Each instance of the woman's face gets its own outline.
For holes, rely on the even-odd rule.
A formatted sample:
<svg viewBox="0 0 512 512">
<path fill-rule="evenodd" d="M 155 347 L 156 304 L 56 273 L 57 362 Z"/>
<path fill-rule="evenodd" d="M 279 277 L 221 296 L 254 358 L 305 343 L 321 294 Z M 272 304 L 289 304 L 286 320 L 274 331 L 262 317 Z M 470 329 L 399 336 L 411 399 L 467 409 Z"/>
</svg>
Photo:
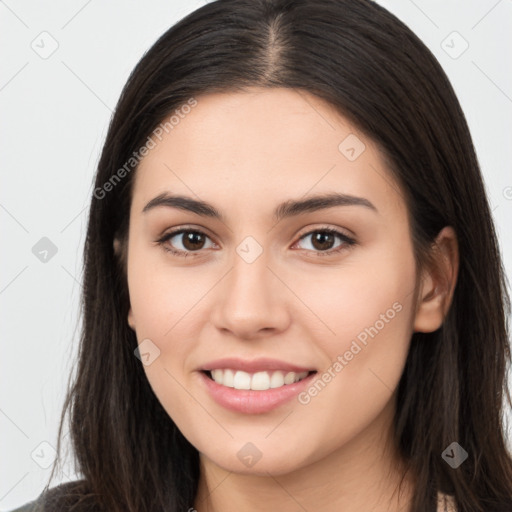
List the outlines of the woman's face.
<svg viewBox="0 0 512 512">
<path fill-rule="evenodd" d="M 127 270 L 131 307 L 128 319 L 137 336 L 147 378 L 157 398 L 186 438 L 211 462 L 232 472 L 285 474 L 336 453 L 367 449 L 389 430 L 394 409 L 395 391 L 403 370 L 417 316 L 415 301 L 416 272 L 406 205 L 400 189 L 384 166 L 376 146 L 322 100 L 305 92 L 288 89 L 253 89 L 244 93 L 213 94 L 197 97 L 195 107 L 182 109 L 178 124 L 159 135 L 136 171 L 130 217 Z M 178 208 L 173 196 L 188 198 Z M 214 369 L 217 384 L 203 369 Z M 330 194 L 331 200 L 315 199 Z"/>
</svg>

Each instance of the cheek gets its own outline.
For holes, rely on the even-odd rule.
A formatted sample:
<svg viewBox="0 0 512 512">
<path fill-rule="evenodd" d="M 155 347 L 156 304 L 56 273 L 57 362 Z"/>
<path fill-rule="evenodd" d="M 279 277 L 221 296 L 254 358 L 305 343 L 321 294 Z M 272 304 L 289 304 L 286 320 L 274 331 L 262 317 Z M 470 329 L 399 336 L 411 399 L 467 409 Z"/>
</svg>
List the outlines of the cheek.
<svg viewBox="0 0 512 512">
<path fill-rule="evenodd" d="M 325 336 L 317 340 L 333 360 L 351 347 L 352 341 L 357 340 L 362 344 L 372 339 L 389 340 L 387 343 L 403 344 L 408 342 L 412 319 L 415 277 L 415 266 L 412 254 L 389 254 L 387 258 L 379 257 L 384 251 L 376 250 L 359 257 L 351 258 L 338 267 L 318 269 L 313 273 L 305 273 L 293 276 L 294 292 L 315 316 L 306 311 L 299 320 L 298 310 L 295 312 L 296 320 L 307 328 L 316 324 L 324 327 Z M 385 345 L 383 340 L 378 346 Z"/>
<path fill-rule="evenodd" d="M 212 270 L 195 268 L 189 269 L 169 265 L 161 251 L 147 248 L 141 243 L 134 242 L 130 248 L 127 268 L 130 301 L 138 343 L 150 353 L 150 364 L 144 365 L 144 370 L 152 388 L 164 407 L 178 417 L 195 405 L 183 387 L 184 375 L 193 369 L 193 364 L 190 360 L 190 354 L 194 352 L 197 343 L 200 338 L 198 331 L 202 326 L 197 317 L 201 312 L 201 297 L 220 279 L 212 274 Z"/>
<path fill-rule="evenodd" d="M 136 325 L 137 334 L 146 337 L 153 337 L 157 340 L 172 334 L 171 330 L 183 320 L 189 313 L 193 313 L 192 308 L 204 294 L 207 289 L 215 283 L 216 277 L 207 270 L 199 267 L 189 268 L 170 265 L 165 256 L 164 250 L 159 248 L 147 248 L 141 243 L 134 243 L 129 249 L 128 268 L 128 284 L 131 306 Z"/>
<path fill-rule="evenodd" d="M 321 319 L 333 332 L 318 340 L 327 356 L 326 364 L 313 383 L 300 398 L 305 407 L 325 411 L 326 421 L 338 426 L 333 431 L 339 432 L 343 431 L 349 436 L 372 421 L 388 403 L 401 377 L 407 356 L 413 330 L 415 267 L 411 251 L 410 257 L 397 255 L 384 259 L 356 263 L 350 271 L 344 269 L 339 280 L 327 282 L 316 282 L 314 289 L 317 299 L 310 307 L 321 312 Z M 347 422 L 347 418 L 352 418 L 353 422 Z"/>
</svg>

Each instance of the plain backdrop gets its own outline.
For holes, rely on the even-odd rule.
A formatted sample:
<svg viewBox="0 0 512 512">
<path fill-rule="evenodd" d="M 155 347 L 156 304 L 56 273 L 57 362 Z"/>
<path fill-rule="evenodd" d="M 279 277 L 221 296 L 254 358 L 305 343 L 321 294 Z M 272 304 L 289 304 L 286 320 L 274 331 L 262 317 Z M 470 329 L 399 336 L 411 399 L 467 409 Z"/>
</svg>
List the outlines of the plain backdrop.
<svg viewBox="0 0 512 512">
<path fill-rule="evenodd" d="M 139 59 L 164 31 L 185 15 L 203 5 L 203 1 L 165 0 L 138 1 L 58 0 L 47 2 L 5 0 L 0 2 L 2 65 L 0 71 L 0 118 L 3 126 L 0 141 L 2 185 L 0 189 L 1 255 L 0 291 L 2 355 L 0 363 L 0 510 L 9 510 L 37 496 L 48 480 L 65 390 L 77 350 L 80 282 L 85 226 L 93 176 L 110 118 L 127 77 Z M 509 55 L 512 44 L 512 3 L 508 0 L 476 0 L 461 2 L 442 0 L 389 0 L 380 2 L 409 26 L 434 53 L 451 80 L 469 123 L 495 218 L 508 277 L 512 275 L 512 244 L 506 224 L 512 213 L 512 76 Z M 60 482 L 76 478 L 70 465 Z"/>
</svg>

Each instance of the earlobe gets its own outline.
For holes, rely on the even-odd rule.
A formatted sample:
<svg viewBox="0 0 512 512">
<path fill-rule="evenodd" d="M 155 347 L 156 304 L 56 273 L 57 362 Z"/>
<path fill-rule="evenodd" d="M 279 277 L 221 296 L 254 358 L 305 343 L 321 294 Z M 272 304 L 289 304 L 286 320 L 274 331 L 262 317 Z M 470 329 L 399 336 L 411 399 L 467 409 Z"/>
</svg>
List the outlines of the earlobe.
<svg viewBox="0 0 512 512">
<path fill-rule="evenodd" d="M 414 321 L 414 332 L 432 332 L 441 327 L 448 312 L 451 304 L 457 280 L 459 260 L 457 237 L 452 227 L 448 226 L 441 230 L 436 239 L 433 249 L 433 263 L 430 268 L 424 269 L 419 288 L 416 313 Z"/>
<path fill-rule="evenodd" d="M 118 237 L 114 237 L 113 244 L 113 250 L 115 255 L 118 259 L 120 263 L 124 266 L 124 257 L 125 251 L 123 247 L 123 243 Z M 127 321 L 130 328 L 135 331 L 135 322 L 131 306 L 127 316 Z"/>
<path fill-rule="evenodd" d="M 127 318 L 127 321 L 130 328 L 135 331 L 135 323 L 132 308 L 130 307 Z"/>
<path fill-rule="evenodd" d="M 114 238 L 113 242 L 113 246 L 114 254 L 116 254 L 118 256 L 120 255 L 121 245 L 120 241 L 118 238 Z"/>
</svg>

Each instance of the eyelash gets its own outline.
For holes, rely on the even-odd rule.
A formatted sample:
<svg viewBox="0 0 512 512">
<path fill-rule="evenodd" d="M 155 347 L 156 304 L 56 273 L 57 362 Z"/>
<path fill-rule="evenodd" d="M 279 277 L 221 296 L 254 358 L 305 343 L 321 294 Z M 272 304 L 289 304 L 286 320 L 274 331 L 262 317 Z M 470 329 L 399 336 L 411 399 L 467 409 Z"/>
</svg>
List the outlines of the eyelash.
<svg viewBox="0 0 512 512">
<path fill-rule="evenodd" d="M 327 228 L 318 228 L 302 235 L 299 239 L 299 241 L 306 237 L 315 233 L 328 233 L 338 236 L 344 243 L 339 246 L 338 248 L 325 251 L 312 251 L 318 256 L 327 256 L 336 254 L 356 244 L 356 241 L 343 233 L 335 229 L 325 227 Z M 196 255 L 195 253 L 201 252 L 201 250 L 195 251 L 183 251 L 174 249 L 166 244 L 166 242 L 178 234 L 189 233 L 201 234 L 209 238 L 207 234 L 198 229 L 180 228 L 166 234 L 155 242 L 159 245 L 166 251 L 181 257 L 186 257 L 190 254 Z"/>
</svg>

